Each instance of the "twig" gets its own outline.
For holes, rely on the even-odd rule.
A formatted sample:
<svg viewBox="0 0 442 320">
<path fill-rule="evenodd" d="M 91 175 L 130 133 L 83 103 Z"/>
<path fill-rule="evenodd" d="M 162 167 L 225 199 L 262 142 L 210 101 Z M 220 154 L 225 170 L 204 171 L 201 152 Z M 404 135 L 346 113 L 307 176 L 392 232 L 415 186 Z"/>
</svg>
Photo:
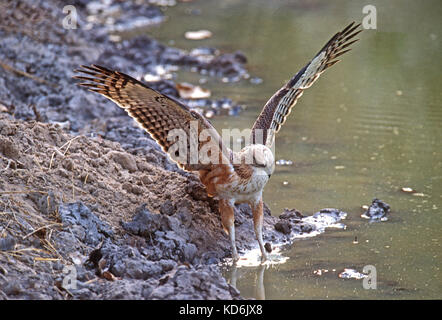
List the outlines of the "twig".
<svg viewBox="0 0 442 320">
<path fill-rule="evenodd" d="M 49 169 L 51 169 L 54 158 L 56 154 L 62 157 L 63 158 L 65 157 L 65 153 L 64 155 L 57 147 L 54 147 L 54 152 L 53 152 L 50 160 Z"/>
<path fill-rule="evenodd" d="M 43 171 L 43 169 L 41 165 L 38 161 L 36 157 L 34 156 L 33 158 L 34 162 L 38 165 L 41 171 Z"/>
<path fill-rule="evenodd" d="M 44 228 L 49 228 L 53 226 L 62 225 L 61 223 L 51 223 L 53 224 L 46 225 L 39 228 L 38 228 L 30 233 L 22 237 L 23 241 L 24 240 L 30 236 L 36 233 L 41 230 L 46 229 Z"/>
<path fill-rule="evenodd" d="M 50 258 L 38 257 L 34 257 L 34 261 L 47 261 L 49 262 L 58 261 L 61 259 L 57 258 Z"/>
<path fill-rule="evenodd" d="M 52 155 L 50 161 L 48 170 L 49 169 L 50 171 L 52 164 L 55 154 L 55 151 Z"/>
<path fill-rule="evenodd" d="M 23 76 L 31 79 L 39 83 L 45 84 L 50 86 L 54 88 L 58 87 L 58 85 L 47 81 L 47 80 L 44 79 L 33 75 L 24 71 L 19 70 L 8 64 L 0 60 L 0 66 L 7 71 L 15 73 L 21 76 Z"/>
<path fill-rule="evenodd" d="M 13 160 L 9 159 L 8 158 L 8 162 L 6 167 L 0 171 L 0 172 L 7 171 L 10 167 L 11 163 L 13 163 Z"/>
<path fill-rule="evenodd" d="M 61 149 L 65 146 L 67 145 L 67 147 L 64 153 L 62 154 L 65 156 L 69 149 L 73 141 L 80 137 L 81 136 L 75 136 L 75 137 L 71 139 L 67 142 L 61 147 L 59 148 Z"/>
</svg>

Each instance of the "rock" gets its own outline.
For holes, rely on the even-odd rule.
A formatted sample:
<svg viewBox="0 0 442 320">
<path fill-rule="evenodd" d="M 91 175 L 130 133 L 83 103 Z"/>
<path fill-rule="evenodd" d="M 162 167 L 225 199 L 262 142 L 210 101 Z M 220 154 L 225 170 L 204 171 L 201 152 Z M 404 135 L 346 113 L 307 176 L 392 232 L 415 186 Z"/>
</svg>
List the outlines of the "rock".
<svg viewBox="0 0 442 320">
<path fill-rule="evenodd" d="M 80 249 L 82 243 L 78 241 L 78 240 L 73 233 L 68 230 L 66 230 L 55 234 L 54 239 L 58 245 L 57 249 L 60 254 L 68 255 L 69 254 L 76 250 Z"/>
<path fill-rule="evenodd" d="M 123 169 L 127 169 L 129 172 L 133 172 L 137 171 L 138 168 L 135 159 L 131 154 L 123 152 L 115 151 L 110 151 L 107 156 L 111 158 L 114 161 L 118 163 L 122 166 Z"/>
<path fill-rule="evenodd" d="M 172 286 L 168 286 L 166 285 L 164 286 L 160 286 L 156 288 L 152 291 L 151 292 L 148 298 L 148 299 L 157 300 L 164 300 L 169 298 L 173 296 L 175 290 L 174 289 Z"/>
<path fill-rule="evenodd" d="M 147 261 L 143 259 L 138 261 L 134 260 L 130 260 L 126 262 L 124 269 L 124 275 L 130 278 L 146 280 L 156 275 L 158 275 L 162 272 L 162 268 L 160 264 L 151 261 Z"/>
<path fill-rule="evenodd" d="M 299 211 L 295 209 L 291 209 L 291 210 L 286 208 L 283 213 L 279 216 L 280 219 L 291 220 L 299 220 L 303 218 L 304 216 Z"/>
<path fill-rule="evenodd" d="M 224 278 L 219 274 L 218 267 L 214 266 L 208 266 L 188 267 L 183 265 L 176 268 L 176 272 L 172 275 L 161 285 L 154 289 L 148 299 L 157 299 L 196 300 L 223 299 L 227 300 L 240 299 L 239 292 L 228 284 Z"/>
<path fill-rule="evenodd" d="M 192 263 L 195 257 L 198 250 L 196 246 L 194 244 L 190 243 L 185 245 L 183 250 L 184 258 L 185 261 Z"/>
<path fill-rule="evenodd" d="M 164 221 L 162 215 L 152 213 L 147 209 L 145 203 L 136 210 L 136 214 L 131 222 L 125 223 L 122 224 L 123 228 L 132 233 L 141 236 L 145 237 L 149 237 L 154 234 L 158 230 L 160 230 L 162 225 L 164 225 Z"/>
<path fill-rule="evenodd" d="M 276 230 L 286 235 L 291 233 L 291 226 L 289 222 L 285 221 L 279 221 L 274 225 L 275 229 Z"/>
<path fill-rule="evenodd" d="M 292 226 L 292 230 L 293 230 L 300 234 L 307 233 L 309 233 L 315 230 L 315 226 L 311 224 L 303 222 L 301 222 L 293 225 Z"/>
<path fill-rule="evenodd" d="M 193 217 L 192 212 L 186 207 L 182 207 L 177 210 L 177 214 L 176 215 L 181 222 L 184 227 L 189 228 L 191 225 Z"/>
<path fill-rule="evenodd" d="M 368 209 L 361 217 L 374 221 L 378 220 L 380 221 L 384 221 L 388 220 L 387 214 L 390 212 L 390 206 L 386 203 L 376 198 L 374 199 L 373 199 L 372 203 Z"/>
<path fill-rule="evenodd" d="M 271 243 L 267 242 L 266 242 L 264 246 L 266 251 L 266 252 L 270 253 L 272 252 L 272 248 Z"/>
<path fill-rule="evenodd" d="M 101 286 L 100 291 L 99 299 L 110 300 L 114 300 L 118 299 L 125 300 L 137 300 L 145 298 L 143 295 L 143 293 L 146 289 L 147 291 L 152 290 L 149 286 L 149 284 L 139 280 L 133 279 L 127 279 L 123 281 L 108 282 L 103 286 Z"/>
<path fill-rule="evenodd" d="M 9 236 L 5 237 L 7 238 L 0 238 L 0 251 L 8 251 L 13 250 L 16 243 L 16 241 L 13 237 Z"/>
</svg>

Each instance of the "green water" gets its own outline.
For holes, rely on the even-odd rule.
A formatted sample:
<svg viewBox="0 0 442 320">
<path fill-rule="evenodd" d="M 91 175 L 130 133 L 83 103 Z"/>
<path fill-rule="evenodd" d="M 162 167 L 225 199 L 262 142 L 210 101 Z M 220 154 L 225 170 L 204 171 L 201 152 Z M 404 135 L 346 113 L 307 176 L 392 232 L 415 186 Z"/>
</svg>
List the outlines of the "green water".
<svg viewBox="0 0 442 320">
<path fill-rule="evenodd" d="M 441 75 L 442 3 L 438 1 L 373 1 L 377 11 L 377 30 L 364 30 L 353 51 L 343 56 L 341 62 L 325 72 L 313 86 L 304 93 L 276 138 L 276 158 L 295 161 L 293 166 L 278 167 L 265 189 L 264 198 L 274 214 L 280 214 L 284 208 L 295 208 L 307 214 L 313 213 L 324 207 L 336 207 L 349 213 L 345 230 L 331 229 L 318 237 L 297 241 L 283 253 L 290 257 L 287 263 L 269 268 L 227 268 L 224 276 L 234 283 L 245 297 L 276 299 L 346 298 L 393 299 L 415 298 L 442 299 L 441 247 L 442 173 L 442 79 Z M 238 83 L 225 84 L 219 79 L 210 79 L 204 86 L 212 91 L 214 97 L 229 97 L 246 105 L 247 109 L 238 117 L 219 117 L 212 120 L 216 128 L 250 128 L 268 98 L 313 57 L 332 35 L 352 20 L 363 20 L 362 8 L 367 1 L 228 1 L 203 0 L 180 4 L 164 11 L 169 21 L 159 27 L 145 31 L 164 42 L 187 50 L 196 46 L 212 46 L 224 51 L 242 51 L 247 57 L 250 74 L 263 79 L 263 83 L 257 85 L 245 80 Z M 359 216 L 363 213 L 362 205 L 369 204 L 375 196 L 390 204 L 392 211 L 388 222 L 370 223 Z M 362 280 L 338 278 L 338 274 L 345 268 L 353 268 L 360 272 L 365 265 L 375 265 L 377 273 L 377 290 L 364 290 Z M 184 31 L 206 29 L 214 33 L 212 38 L 198 41 L 185 40 Z M 178 80 L 197 83 L 201 75 L 180 71 Z M 401 192 L 402 186 L 417 190 L 417 195 Z M 189 14 L 192 8 L 200 10 L 200 15 Z M 319 276 L 314 270 L 328 270 Z"/>
</svg>

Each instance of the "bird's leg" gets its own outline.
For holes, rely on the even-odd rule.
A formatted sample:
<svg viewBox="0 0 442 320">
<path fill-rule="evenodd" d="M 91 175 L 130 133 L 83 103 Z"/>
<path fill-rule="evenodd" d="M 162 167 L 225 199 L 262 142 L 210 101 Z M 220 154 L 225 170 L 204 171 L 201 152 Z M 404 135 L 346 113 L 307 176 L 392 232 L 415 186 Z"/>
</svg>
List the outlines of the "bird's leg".
<svg viewBox="0 0 442 320">
<path fill-rule="evenodd" d="M 221 219 L 225 232 L 229 235 L 231 243 L 232 249 L 232 257 L 235 262 L 239 260 L 239 256 L 237 250 L 235 242 L 235 238 L 234 215 L 234 205 L 231 201 L 222 199 L 219 202 L 219 210 L 221 217 Z"/>
<path fill-rule="evenodd" d="M 263 203 L 261 198 L 260 200 L 255 203 L 250 203 L 251 209 L 252 209 L 254 225 L 254 229 L 259 245 L 262 254 L 261 259 L 262 263 L 263 262 L 267 260 L 267 256 L 264 245 L 263 240 L 262 232 L 263 218 Z"/>
</svg>

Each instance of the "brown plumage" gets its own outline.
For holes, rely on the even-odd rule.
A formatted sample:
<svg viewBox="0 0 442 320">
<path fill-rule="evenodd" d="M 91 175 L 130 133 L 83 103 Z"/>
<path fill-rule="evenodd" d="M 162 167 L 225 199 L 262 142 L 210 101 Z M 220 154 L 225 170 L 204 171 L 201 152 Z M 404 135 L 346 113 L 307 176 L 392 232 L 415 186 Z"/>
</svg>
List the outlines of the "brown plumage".
<svg viewBox="0 0 442 320">
<path fill-rule="evenodd" d="M 340 32 L 336 33 L 305 67 L 300 70 L 290 81 L 274 94 L 266 104 L 254 124 L 252 130 L 252 135 L 251 140 L 253 144 L 257 140 L 255 136 L 258 129 L 261 129 L 262 141 L 267 145 L 272 145 L 274 136 L 269 137 L 269 141 L 267 141 L 268 131 L 272 131 L 272 134 L 277 133 L 290 113 L 298 98 L 302 96 L 304 90 L 310 87 L 325 70 L 340 61 L 335 59 L 352 49 L 345 49 L 358 40 L 353 38 L 363 30 L 358 30 L 360 25 L 353 22 Z"/>
<path fill-rule="evenodd" d="M 201 182 L 205 185 L 209 196 L 218 197 L 222 224 L 231 239 L 234 260 L 239 259 L 235 244 L 234 219 L 234 203 L 248 203 L 252 210 L 256 236 L 261 250 L 263 260 L 267 259 L 263 243 L 262 230 L 263 209 L 262 192 L 274 169 L 274 157 L 270 149 L 274 139 L 274 134 L 279 130 L 293 107 L 305 89 L 310 87 L 323 71 L 338 62 L 336 58 L 350 50 L 346 48 L 356 41 L 354 37 L 362 30 L 353 22 L 340 32 L 334 35 L 310 62 L 303 68 L 267 102 L 252 128 L 251 143 L 239 152 L 234 152 L 222 144 L 221 138 L 209 121 L 178 101 L 154 90 L 126 74 L 95 65 L 85 66 L 75 71 L 85 75 L 73 77 L 85 81 L 79 84 L 112 100 L 140 124 L 177 164 L 187 170 L 198 171 Z M 179 138 L 174 139 L 173 130 L 177 130 L 185 134 L 185 149 L 175 147 Z M 207 153 L 211 161 L 193 157 L 193 153 L 204 153 L 208 146 L 216 146 Z M 204 139 L 200 139 L 203 132 L 207 133 Z"/>
</svg>

